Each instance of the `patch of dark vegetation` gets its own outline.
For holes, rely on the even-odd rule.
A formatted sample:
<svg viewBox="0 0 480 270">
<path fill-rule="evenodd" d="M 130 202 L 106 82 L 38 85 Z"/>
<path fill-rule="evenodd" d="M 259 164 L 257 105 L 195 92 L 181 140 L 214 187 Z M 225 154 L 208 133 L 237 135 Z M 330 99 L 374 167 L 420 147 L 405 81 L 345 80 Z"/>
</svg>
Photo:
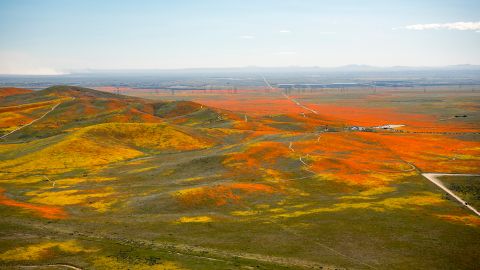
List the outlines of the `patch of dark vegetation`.
<svg viewBox="0 0 480 270">
<path fill-rule="evenodd" d="M 442 177 L 441 180 L 447 187 L 469 204 L 476 208 L 480 208 L 480 177 L 468 177 L 452 176 L 450 177 Z"/>
<path fill-rule="evenodd" d="M 297 123 L 293 122 L 291 123 L 281 122 L 277 122 L 275 123 L 271 123 L 268 125 L 278 129 L 286 131 L 294 131 L 298 132 L 305 131 L 306 129 L 303 123 Z"/>
<path fill-rule="evenodd" d="M 50 94 L 62 96 L 81 97 L 103 98 L 126 99 L 137 99 L 131 97 L 120 95 L 102 91 L 100 91 L 88 88 L 74 86 L 62 85 L 55 85 L 57 86 L 52 86 L 42 90 L 35 92 L 35 94 L 40 95 L 52 95 Z"/>
<path fill-rule="evenodd" d="M 172 102 L 165 102 L 157 103 L 153 104 L 154 108 L 154 115 L 164 118 L 179 116 L 191 113 L 201 108 L 201 105 L 197 103 L 189 101 L 174 101 Z"/>
</svg>

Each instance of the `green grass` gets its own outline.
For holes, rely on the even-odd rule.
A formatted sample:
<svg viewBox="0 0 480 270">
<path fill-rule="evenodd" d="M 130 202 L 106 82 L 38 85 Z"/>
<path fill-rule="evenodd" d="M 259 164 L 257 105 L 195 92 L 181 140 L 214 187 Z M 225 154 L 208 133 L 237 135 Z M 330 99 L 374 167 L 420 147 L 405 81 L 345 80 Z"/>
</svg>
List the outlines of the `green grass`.
<svg viewBox="0 0 480 270">
<path fill-rule="evenodd" d="M 16 261 L 0 260 L 0 268 L 8 269 L 16 265 L 41 265 L 67 262 L 85 269 L 105 269 L 94 263 L 100 258 L 109 258 L 126 269 L 141 265 L 154 266 L 166 261 L 171 261 L 186 269 L 312 269 L 307 263 L 353 269 L 475 269 L 480 255 L 480 227 L 442 219 L 445 215 L 470 217 L 468 212 L 455 202 L 442 197 L 442 191 L 416 173 L 384 184 L 390 191 L 361 198 L 351 198 L 370 188 L 324 177 L 307 172 L 297 158 L 301 153 L 293 152 L 266 163 L 262 152 L 254 155 L 258 160 L 259 167 L 243 166 L 240 171 L 225 164 L 225 160 L 235 153 L 244 153 L 248 147 L 260 142 L 277 142 L 286 147 L 290 141 L 316 140 L 316 136 L 310 132 L 300 133 L 303 129 L 292 117 L 281 115 L 254 119 L 279 128 L 280 132 L 253 136 L 254 131 L 240 131 L 230 134 L 218 135 L 216 127 L 232 127 L 233 119 L 216 120 L 218 112 L 209 108 L 202 111 L 187 110 L 162 120 L 187 131 L 193 136 L 200 136 L 214 140 L 217 144 L 207 149 L 177 152 L 142 149 L 146 156 L 99 166 L 75 168 L 48 176 L 58 181 L 55 189 L 46 181 L 21 182 L 34 177 L 41 179 L 42 172 L 34 170 L 13 175 L 0 172 L 0 185 L 8 198 L 27 203 L 33 198 L 26 193 L 35 191 L 90 190 L 95 193 L 109 188 L 113 202 L 106 212 L 96 211 L 87 204 L 68 205 L 64 207 L 70 218 L 57 220 L 44 219 L 28 211 L 0 204 L 0 254 L 12 249 L 50 241 L 76 240 L 81 245 L 96 252 L 71 253 L 52 250 L 40 260 Z M 39 151 L 63 140 L 74 129 L 105 122 L 113 115 L 122 115 L 122 110 L 94 115 L 82 115 L 84 111 L 77 100 L 68 102 L 44 120 L 66 120 L 58 130 L 26 129 L 15 136 L 23 136 L 32 141 L 2 153 L 1 162 Z M 207 186 L 211 187 L 232 183 L 246 183 L 263 184 L 274 188 L 279 192 L 245 194 L 240 191 L 232 191 L 240 200 L 223 205 L 202 205 L 191 207 L 179 204 L 174 194 L 179 190 Z M 442 199 L 438 204 L 405 206 L 381 209 L 363 208 L 335 208 L 337 204 L 379 203 L 390 198 L 407 198 L 421 194 L 430 194 Z M 402 108 L 416 108 L 419 113 L 436 113 L 440 110 L 435 104 L 447 97 L 433 95 L 418 99 L 392 97 L 367 106 L 388 107 L 395 103 Z M 447 177 L 443 181 L 474 205 L 478 205 L 478 179 Z M 365 97 L 368 93 L 349 95 L 306 95 L 301 101 L 352 104 Z M 178 102 L 157 104 L 155 110 L 158 117 L 175 111 Z M 202 223 L 180 223 L 181 217 L 209 216 L 213 221 Z M 279 214 L 317 209 L 337 209 L 330 211 L 313 212 L 298 216 L 284 217 Z M 103 111 L 107 106 L 108 100 L 91 99 L 93 105 Z M 266 168 L 280 172 L 279 179 L 265 176 Z M 149 104 L 137 100 L 128 106 L 140 108 Z M 327 157 L 335 160 L 348 153 L 334 152 Z M 451 101 L 457 106 L 466 100 L 459 97 L 451 97 Z M 478 141 L 475 135 L 463 135 L 460 139 Z M 244 253 L 253 254 L 262 259 L 240 258 Z M 76 183 L 61 184 L 64 179 L 77 179 Z M 40 99 L 40 95 L 36 94 L 31 99 Z M 449 108 L 447 114 L 456 110 Z M 183 117 L 186 121 L 175 121 Z M 90 96 L 97 93 L 88 91 Z"/>
<path fill-rule="evenodd" d="M 477 209 L 480 209 L 480 177 L 470 176 L 443 176 L 440 178 L 442 183 L 465 201 Z"/>
</svg>

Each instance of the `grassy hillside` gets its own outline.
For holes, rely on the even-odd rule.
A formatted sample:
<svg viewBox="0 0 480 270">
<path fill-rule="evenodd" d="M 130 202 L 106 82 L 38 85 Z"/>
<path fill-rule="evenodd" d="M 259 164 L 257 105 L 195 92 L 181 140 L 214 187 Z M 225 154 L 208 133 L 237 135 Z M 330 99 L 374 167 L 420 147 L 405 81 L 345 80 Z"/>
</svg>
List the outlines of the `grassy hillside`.
<svg viewBox="0 0 480 270">
<path fill-rule="evenodd" d="M 480 219 L 454 201 L 450 200 L 435 186 L 420 175 L 420 171 L 463 172 L 475 173 L 478 169 L 480 152 L 477 134 L 428 134 L 377 130 L 373 132 L 352 131 L 347 119 L 299 110 L 294 102 L 280 114 L 276 108 L 269 114 L 240 113 L 185 101 L 152 101 L 70 86 L 55 86 L 40 91 L 19 93 L 0 99 L 0 128 L 5 137 L 0 140 L 0 248 L 0 267 L 8 269 L 18 266 L 39 266 L 49 264 L 67 264 L 87 269 L 475 269 L 480 251 Z M 274 96 L 263 110 L 268 111 L 281 96 Z"/>
<path fill-rule="evenodd" d="M 22 88 L 8 87 L 3 87 L 1 88 L 0 89 L 0 99 L 4 99 L 5 97 L 17 95 L 28 93 L 32 92 L 32 90 Z"/>
</svg>

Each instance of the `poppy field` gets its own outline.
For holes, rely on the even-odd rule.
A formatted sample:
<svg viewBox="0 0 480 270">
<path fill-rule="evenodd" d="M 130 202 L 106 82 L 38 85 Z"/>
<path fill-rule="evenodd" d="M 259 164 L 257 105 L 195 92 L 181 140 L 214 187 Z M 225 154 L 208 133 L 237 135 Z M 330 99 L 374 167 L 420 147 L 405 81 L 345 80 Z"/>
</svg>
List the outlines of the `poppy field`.
<svg viewBox="0 0 480 270">
<path fill-rule="evenodd" d="M 128 96 L 115 94 L 112 87 L 93 89 L 69 86 L 56 86 L 38 91 L 8 88 L 0 90 L 0 237 L 0 267 L 12 270 L 16 267 L 50 265 L 62 270 L 62 264 L 84 269 L 413 269 L 475 269 L 480 253 L 480 217 L 424 177 L 422 173 L 465 174 L 480 174 L 480 97 L 477 92 L 440 88 L 429 91 L 378 89 L 296 91 L 286 94 L 279 89 L 261 89 L 230 91 L 179 91 L 175 94 L 124 89 Z M 476 177 L 465 178 L 445 177 L 442 181 L 474 205 L 478 205 Z"/>
</svg>

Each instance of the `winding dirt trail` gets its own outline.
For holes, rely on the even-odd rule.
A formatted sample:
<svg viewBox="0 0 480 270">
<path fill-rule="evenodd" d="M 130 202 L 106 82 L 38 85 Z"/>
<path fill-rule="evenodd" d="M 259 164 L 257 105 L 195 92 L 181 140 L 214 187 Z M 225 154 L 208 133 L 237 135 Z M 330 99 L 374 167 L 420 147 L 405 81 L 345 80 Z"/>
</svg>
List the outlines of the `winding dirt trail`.
<svg viewBox="0 0 480 270">
<path fill-rule="evenodd" d="M 51 112 L 55 110 L 62 102 L 55 104 L 49 111 L 48 111 L 38 118 L 37 118 L 33 120 L 29 123 L 19 127 L 2 136 L 0 136 L 0 139 L 3 139 L 12 134 L 26 127 L 31 125 L 36 122 L 42 119 Z"/>
<path fill-rule="evenodd" d="M 463 200 L 453 192 L 449 189 L 443 185 L 443 184 L 438 178 L 438 177 L 445 176 L 480 176 L 480 174 L 460 174 L 440 173 L 422 173 L 423 176 L 436 185 L 446 192 L 454 198 L 463 205 L 465 206 L 472 211 L 477 215 L 480 216 L 480 212 Z"/>
</svg>

